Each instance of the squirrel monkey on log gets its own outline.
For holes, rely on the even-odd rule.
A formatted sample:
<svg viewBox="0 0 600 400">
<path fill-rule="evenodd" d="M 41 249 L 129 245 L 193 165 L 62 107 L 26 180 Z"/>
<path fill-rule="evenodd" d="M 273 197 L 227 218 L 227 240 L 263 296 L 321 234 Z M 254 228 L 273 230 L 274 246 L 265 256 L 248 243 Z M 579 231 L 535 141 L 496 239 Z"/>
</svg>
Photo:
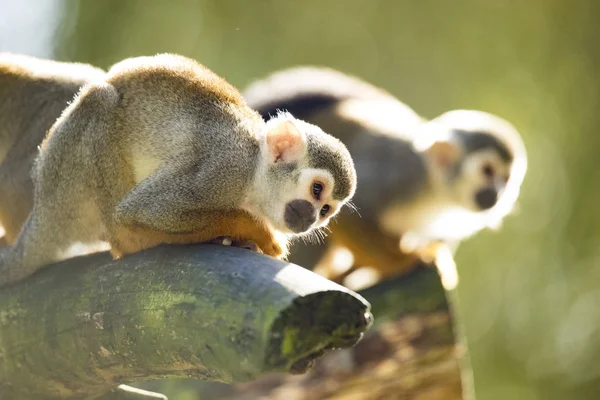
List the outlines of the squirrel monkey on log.
<svg viewBox="0 0 600 400">
<path fill-rule="evenodd" d="M 353 272 L 363 267 L 372 267 L 379 279 L 384 279 L 418 265 L 418 261 L 432 262 L 439 245 L 454 247 L 461 241 L 486 228 L 498 228 L 503 218 L 511 213 L 517 200 L 527 167 L 526 151 L 520 135 L 510 123 L 494 115 L 474 110 L 453 110 L 428 121 L 387 92 L 360 79 L 329 68 L 302 66 L 276 72 L 251 84 L 243 93 L 249 105 L 266 118 L 280 110 L 289 111 L 297 117 L 315 124 L 341 140 L 347 146 L 354 160 L 358 179 L 357 190 L 353 200 L 358 212 L 345 209 L 331 226 L 326 246 L 297 243 L 291 250 L 290 261 L 312 268 L 326 277 L 341 283 Z M 336 256 L 344 250 L 346 254 L 346 265 L 338 265 Z"/>
<path fill-rule="evenodd" d="M 115 64 L 103 75 L 89 80 L 52 126 L 41 144 L 32 172 L 34 190 L 33 207 L 13 246 L 0 249 L 0 287 L 27 277 L 43 266 L 66 258 L 70 248 L 77 243 L 90 244 L 105 240 L 115 258 L 162 244 L 213 242 L 251 248 L 274 257 L 285 258 L 289 237 L 308 235 L 327 225 L 353 195 L 356 187 L 356 174 L 350 153 L 340 141 L 313 125 L 282 112 L 265 122 L 257 112 L 248 107 L 237 89 L 196 61 L 178 55 L 161 54 L 151 57 L 134 57 Z"/>
</svg>

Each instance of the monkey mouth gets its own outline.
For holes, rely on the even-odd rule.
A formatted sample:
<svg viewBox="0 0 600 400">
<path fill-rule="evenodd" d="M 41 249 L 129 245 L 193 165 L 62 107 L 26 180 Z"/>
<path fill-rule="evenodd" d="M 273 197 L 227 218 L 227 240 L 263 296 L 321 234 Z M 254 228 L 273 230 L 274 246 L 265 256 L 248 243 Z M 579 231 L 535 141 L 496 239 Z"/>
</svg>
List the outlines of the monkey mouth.
<svg viewBox="0 0 600 400">
<path fill-rule="evenodd" d="M 314 207 L 311 203 L 305 200 L 293 200 L 286 204 L 284 218 L 286 226 L 294 233 L 301 233 L 308 230 L 316 220 Z"/>
<path fill-rule="evenodd" d="M 493 188 L 485 188 L 478 191 L 475 196 L 475 201 L 478 207 L 482 210 L 487 210 L 493 207 L 496 203 L 498 199 L 498 192 Z"/>
</svg>

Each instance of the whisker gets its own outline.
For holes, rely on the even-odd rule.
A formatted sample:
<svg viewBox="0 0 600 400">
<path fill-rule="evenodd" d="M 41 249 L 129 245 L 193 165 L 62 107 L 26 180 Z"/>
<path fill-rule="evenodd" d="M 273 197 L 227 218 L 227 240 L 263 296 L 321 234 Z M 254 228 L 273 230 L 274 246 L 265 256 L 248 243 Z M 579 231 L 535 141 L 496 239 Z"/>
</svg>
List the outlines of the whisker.
<svg viewBox="0 0 600 400">
<path fill-rule="evenodd" d="M 327 237 L 330 232 L 331 234 L 331 230 L 327 227 L 325 227 L 318 230 L 318 234 L 320 237 L 320 243 L 323 243 Z"/>
<path fill-rule="evenodd" d="M 357 206 L 351 201 L 348 201 L 346 204 L 351 211 L 357 213 L 362 219 L 362 217 L 359 211 Z"/>
<path fill-rule="evenodd" d="M 306 244 L 310 244 L 314 243 L 315 238 L 316 234 L 316 231 L 313 231 L 305 235 L 302 235 L 301 238 L 305 245 Z"/>
<path fill-rule="evenodd" d="M 322 244 L 327 236 L 327 234 L 325 231 L 326 228 L 322 227 L 317 229 L 316 229 L 306 236 L 306 239 L 312 244 Z"/>
</svg>

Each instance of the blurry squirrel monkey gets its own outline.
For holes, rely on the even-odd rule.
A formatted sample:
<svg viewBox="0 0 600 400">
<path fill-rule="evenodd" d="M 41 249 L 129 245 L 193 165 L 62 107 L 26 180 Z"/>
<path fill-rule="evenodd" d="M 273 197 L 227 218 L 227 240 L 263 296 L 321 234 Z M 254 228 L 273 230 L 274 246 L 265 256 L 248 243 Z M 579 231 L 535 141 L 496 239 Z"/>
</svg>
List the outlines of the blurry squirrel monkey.
<svg viewBox="0 0 600 400">
<path fill-rule="evenodd" d="M 527 166 L 525 147 L 515 128 L 507 122 L 488 113 L 471 110 L 450 111 L 430 121 L 424 119 L 390 94 L 361 80 L 328 68 L 312 67 L 299 67 L 277 72 L 247 88 L 244 94 L 249 105 L 259 111 L 265 118 L 279 110 L 286 110 L 298 117 L 315 124 L 341 140 L 351 152 L 357 172 L 358 184 L 353 201 L 359 213 L 344 211 L 330 227 L 329 246 L 313 246 L 297 244 L 291 251 L 290 260 L 306 266 L 316 265 L 315 270 L 329 278 L 341 282 L 352 272 L 362 267 L 372 267 L 382 279 L 415 265 L 419 258 L 429 261 L 439 242 L 452 246 L 487 227 L 498 227 L 505 216 L 510 213 L 517 199 Z M 352 256 L 346 271 L 335 271 L 335 252 L 345 248 Z"/>
<path fill-rule="evenodd" d="M 86 244 L 102 240 L 109 242 L 114 257 L 167 243 L 217 242 L 257 248 L 269 256 L 284 257 L 287 252 L 287 240 L 290 236 L 307 234 L 326 225 L 355 192 L 356 176 L 350 154 L 343 144 L 314 125 L 295 119 L 290 113 L 280 113 L 265 123 L 258 113 L 249 108 L 237 90 L 207 68 L 183 56 L 163 54 L 157 56 L 131 58 L 115 64 L 104 76 L 85 85 L 49 131 L 41 146 L 33 171 L 34 206 L 14 246 L 0 250 L 0 286 L 23 279 L 44 265 L 63 259 L 68 248 L 78 242 Z"/>
<path fill-rule="evenodd" d="M 33 185 L 30 172 L 37 154 L 37 149 L 47 132 L 81 87 L 90 80 L 103 78 L 104 70 L 85 64 L 60 62 L 23 55 L 7 53 L 0 53 L 0 223 L 5 231 L 4 240 L 10 244 L 14 243 L 18 234 L 33 206 Z"/>
</svg>

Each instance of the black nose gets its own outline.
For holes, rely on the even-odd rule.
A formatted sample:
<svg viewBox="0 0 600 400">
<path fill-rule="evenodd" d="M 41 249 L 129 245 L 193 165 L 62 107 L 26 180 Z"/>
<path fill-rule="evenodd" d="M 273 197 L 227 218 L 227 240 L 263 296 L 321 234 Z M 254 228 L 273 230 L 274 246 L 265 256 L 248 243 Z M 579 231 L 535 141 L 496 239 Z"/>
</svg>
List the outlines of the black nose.
<svg viewBox="0 0 600 400">
<path fill-rule="evenodd" d="M 488 209 L 492 207 L 496 204 L 498 195 L 496 190 L 492 188 L 486 188 L 480 190 L 476 193 L 475 198 L 478 207 L 484 210 Z"/>
<path fill-rule="evenodd" d="M 297 233 L 303 232 L 309 229 L 312 224 L 316 221 L 316 216 L 315 209 L 309 201 L 305 200 L 294 200 L 287 203 L 284 216 L 285 222 L 288 228 L 294 232 Z"/>
</svg>

